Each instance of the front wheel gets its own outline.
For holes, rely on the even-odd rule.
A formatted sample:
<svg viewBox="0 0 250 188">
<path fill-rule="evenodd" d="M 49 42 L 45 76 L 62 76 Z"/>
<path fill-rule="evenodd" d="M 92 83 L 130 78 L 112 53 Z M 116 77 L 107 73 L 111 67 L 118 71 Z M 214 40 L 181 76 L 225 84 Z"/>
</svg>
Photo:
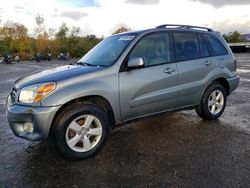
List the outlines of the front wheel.
<svg viewBox="0 0 250 188">
<path fill-rule="evenodd" d="M 199 116 L 204 119 L 208 120 L 212 120 L 217 119 L 221 116 L 224 111 L 226 105 L 227 97 L 225 88 L 220 84 L 218 83 L 213 83 L 208 87 L 203 96 L 199 105 L 199 106 L 196 107 L 196 111 Z"/>
<path fill-rule="evenodd" d="M 53 126 L 52 134 L 52 138 L 57 149 L 64 157 L 75 160 L 82 159 L 92 156 L 102 149 L 108 138 L 110 134 L 110 130 L 109 121 L 107 114 L 104 110 L 97 106 L 93 104 L 87 104 L 82 103 L 78 104 L 74 104 L 63 110 L 63 112 L 58 115 L 56 120 Z"/>
</svg>

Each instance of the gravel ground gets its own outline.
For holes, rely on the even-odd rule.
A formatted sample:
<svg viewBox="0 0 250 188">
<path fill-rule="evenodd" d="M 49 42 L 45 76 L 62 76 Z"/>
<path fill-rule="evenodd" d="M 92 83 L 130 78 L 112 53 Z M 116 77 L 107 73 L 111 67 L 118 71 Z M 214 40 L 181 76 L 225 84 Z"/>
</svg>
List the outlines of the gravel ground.
<svg viewBox="0 0 250 188">
<path fill-rule="evenodd" d="M 236 54 L 238 61 L 238 71 L 241 77 L 239 88 L 229 97 L 226 109 L 220 120 L 210 122 L 201 120 L 193 111 L 185 111 L 161 115 L 134 122 L 115 129 L 103 150 L 96 156 L 83 161 L 73 162 L 65 160 L 46 142 L 31 142 L 14 136 L 10 129 L 5 116 L 5 100 L 15 80 L 19 77 L 30 72 L 60 65 L 59 61 L 35 63 L 23 63 L 8 65 L 0 63 L 0 187 L 100 187 L 218 187 L 250 187 L 250 181 L 250 67 L 250 54 Z"/>
</svg>

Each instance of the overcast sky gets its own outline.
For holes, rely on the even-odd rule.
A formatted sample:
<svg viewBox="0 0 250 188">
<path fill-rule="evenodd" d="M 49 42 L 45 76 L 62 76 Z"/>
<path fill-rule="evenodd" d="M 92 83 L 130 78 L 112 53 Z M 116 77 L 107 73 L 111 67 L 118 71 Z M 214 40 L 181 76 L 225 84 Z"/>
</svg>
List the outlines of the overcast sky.
<svg viewBox="0 0 250 188">
<path fill-rule="evenodd" d="M 27 26 L 31 33 L 35 25 L 35 17 L 38 13 L 44 17 L 46 26 L 57 28 L 64 22 L 69 26 L 76 26 L 81 28 L 83 34 L 91 34 L 109 36 L 115 28 L 121 25 L 125 25 L 135 30 L 150 28 L 166 23 L 179 24 L 188 24 L 206 26 L 225 33 L 232 31 L 237 30 L 243 33 L 250 33 L 250 0 L 0 0 L 0 12 L 1 26 L 8 20 L 21 23 Z"/>
</svg>

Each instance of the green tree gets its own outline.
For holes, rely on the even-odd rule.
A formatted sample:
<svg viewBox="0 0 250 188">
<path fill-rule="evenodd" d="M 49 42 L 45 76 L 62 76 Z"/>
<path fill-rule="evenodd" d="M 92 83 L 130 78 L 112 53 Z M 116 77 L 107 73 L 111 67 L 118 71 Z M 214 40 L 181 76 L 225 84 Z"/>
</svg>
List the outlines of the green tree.
<svg viewBox="0 0 250 188">
<path fill-rule="evenodd" d="M 221 35 L 223 36 L 223 38 L 227 41 L 225 42 L 229 42 L 228 35 L 226 34 Z"/>
<path fill-rule="evenodd" d="M 240 33 L 237 31 L 233 31 L 235 32 L 231 32 L 227 34 L 223 34 L 224 39 L 228 42 L 231 43 L 233 43 L 242 42 L 240 38 Z"/>
<path fill-rule="evenodd" d="M 80 32 L 80 28 L 78 27 L 72 27 L 72 29 L 70 31 L 68 39 L 65 41 L 67 42 L 66 45 L 69 52 L 71 56 L 76 57 L 80 56 L 79 55 L 78 53 L 79 53 L 81 40 L 79 36 L 78 36 Z"/>
<path fill-rule="evenodd" d="M 58 32 L 56 34 L 56 38 L 58 38 L 62 40 L 66 38 L 68 35 L 69 29 L 66 24 L 67 23 L 63 23 L 59 28 Z"/>
<path fill-rule="evenodd" d="M 54 43 L 56 47 L 58 52 L 62 52 L 64 53 L 68 51 L 67 46 L 67 38 L 69 30 L 69 29 L 66 24 L 67 23 L 63 23 L 59 28 L 58 32 L 56 32 L 55 37 L 56 35 L 55 42 L 56 43 Z"/>
<path fill-rule="evenodd" d="M 14 31 L 13 24 L 15 23 L 8 21 L 7 21 L 1 29 L 0 32 L 1 47 L 0 48 L 1 52 L 0 50 L 1 55 L 8 54 L 6 53 L 11 53 L 11 45 L 13 38 L 15 30 Z"/>
<path fill-rule="evenodd" d="M 235 31 L 229 35 L 229 41 L 232 42 L 241 42 L 240 35 L 241 34 L 237 31 Z"/>
</svg>

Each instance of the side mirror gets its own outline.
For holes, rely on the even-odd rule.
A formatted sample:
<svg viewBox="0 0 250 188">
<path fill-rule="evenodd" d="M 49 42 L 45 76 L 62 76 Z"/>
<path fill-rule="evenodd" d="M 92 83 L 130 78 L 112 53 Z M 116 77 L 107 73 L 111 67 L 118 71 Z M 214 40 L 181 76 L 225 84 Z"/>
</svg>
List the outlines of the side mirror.
<svg viewBox="0 0 250 188">
<path fill-rule="evenodd" d="M 127 65 L 128 68 L 134 68 L 143 67 L 144 65 L 144 63 L 143 58 L 139 57 L 133 57 L 135 58 L 130 58 Z"/>
</svg>

